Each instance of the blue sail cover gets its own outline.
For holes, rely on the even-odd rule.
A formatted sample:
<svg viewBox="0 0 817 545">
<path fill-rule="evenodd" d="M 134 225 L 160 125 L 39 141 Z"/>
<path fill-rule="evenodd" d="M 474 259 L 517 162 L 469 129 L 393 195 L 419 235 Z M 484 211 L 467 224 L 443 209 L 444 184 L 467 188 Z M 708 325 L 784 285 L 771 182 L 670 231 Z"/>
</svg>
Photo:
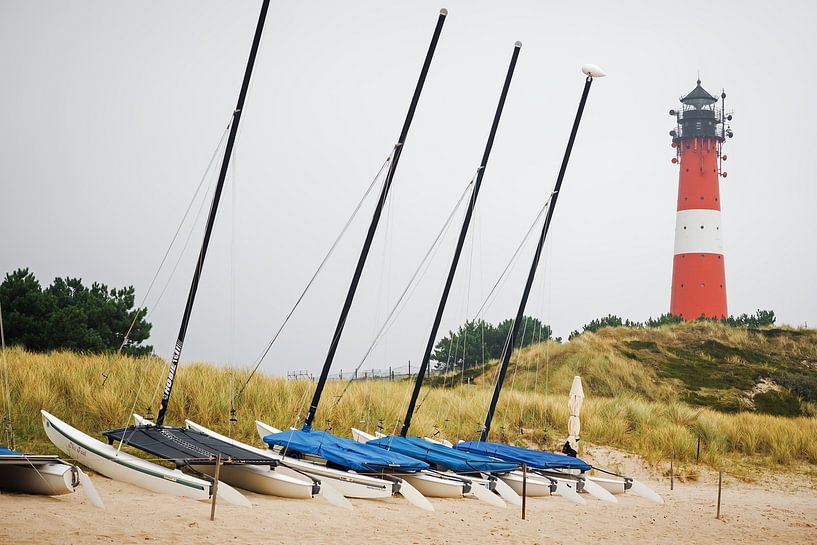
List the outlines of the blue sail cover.
<svg viewBox="0 0 817 545">
<path fill-rule="evenodd" d="M 552 453 L 491 442 L 473 441 L 465 441 L 455 445 L 454 448 L 463 451 L 481 455 L 494 457 L 504 460 L 526 465 L 535 469 L 574 469 L 585 471 L 592 469 L 590 465 L 580 459 L 562 454 Z"/>
<path fill-rule="evenodd" d="M 23 456 L 23 453 L 9 449 L 8 447 L 1 445 L 0 446 L 0 456 Z"/>
<path fill-rule="evenodd" d="M 339 466 L 360 472 L 379 472 L 383 471 L 398 472 L 415 472 L 428 469 L 429 465 L 422 461 L 394 452 L 386 451 L 380 448 L 357 442 L 349 439 L 338 437 L 324 431 L 316 430 L 290 430 L 265 436 L 262 440 L 270 446 L 278 446 L 289 450 L 321 457 Z"/>
<path fill-rule="evenodd" d="M 399 453 L 434 465 L 443 470 L 448 469 L 452 471 L 468 473 L 475 472 L 505 472 L 517 469 L 517 464 L 506 462 L 480 455 L 456 450 L 447 446 L 430 442 L 419 437 L 388 436 L 369 441 L 365 444 L 373 445 L 386 450 Z"/>
</svg>

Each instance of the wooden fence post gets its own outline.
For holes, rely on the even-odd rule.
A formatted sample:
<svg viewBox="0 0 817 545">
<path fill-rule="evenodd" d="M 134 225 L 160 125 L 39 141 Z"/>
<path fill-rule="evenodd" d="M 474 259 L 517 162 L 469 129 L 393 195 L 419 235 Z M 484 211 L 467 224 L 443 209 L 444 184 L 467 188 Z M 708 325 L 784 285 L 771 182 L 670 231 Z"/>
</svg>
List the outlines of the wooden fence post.
<svg viewBox="0 0 817 545">
<path fill-rule="evenodd" d="M 526 516 L 526 496 L 527 474 L 527 465 L 523 463 L 522 468 L 523 472 L 522 495 L 522 519 L 525 520 Z"/>
<path fill-rule="evenodd" d="M 217 458 L 215 471 L 214 476 L 211 507 L 210 520 L 213 521 L 215 513 L 217 498 L 218 487 L 220 471 L 221 463 L 221 455 L 219 454 Z"/>
<path fill-rule="evenodd" d="M 720 519 L 721 503 L 721 496 L 723 476 L 723 471 L 722 467 L 719 471 L 718 490 L 717 502 L 716 519 Z"/>
</svg>

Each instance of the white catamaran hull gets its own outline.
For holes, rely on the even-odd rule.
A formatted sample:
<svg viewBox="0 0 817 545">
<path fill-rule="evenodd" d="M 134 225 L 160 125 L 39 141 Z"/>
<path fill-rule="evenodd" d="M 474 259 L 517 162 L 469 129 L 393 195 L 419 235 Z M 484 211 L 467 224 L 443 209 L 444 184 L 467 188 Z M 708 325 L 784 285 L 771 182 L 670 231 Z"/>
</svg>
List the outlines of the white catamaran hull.
<svg viewBox="0 0 817 545">
<path fill-rule="evenodd" d="M 75 474 L 71 465 L 56 461 L 33 465 L 28 465 L 24 460 L 19 464 L 6 464 L 0 465 L 0 489 L 28 494 L 53 495 L 61 495 L 71 493 L 76 490 Z"/>
<path fill-rule="evenodd" d="M 635 495 L 659 504 L 663 504 L 664 502 L 660 495 L 644 484 L 637 480 L 630 478 L 608 477 L 586 476 L 587 479 L 597 484 L 609 492 L 614 495 L 625 494 L 625 493 Z"/>
<path fill-rule="evenodd" d="M 422 472 L 417 474 L 405 475 L 400 476 L 409 482 L 419 491 L 425 496 L 439 498 L 463 498 L 465 486 L 462 479 L 451 479 L 437 476 Z M 371 440 L 381 437 L 386 437 L 382 433 L 374 436 L 353 427 L 351 429 L 354 440 L 364 444 Z"/>
<path fill-rule="evenodd" d="M 579 495 L 575 480 L 564 479 L 542 476 L 532 472 L 529 472 L 526 478 L 527 482 L 523 484 L 525 478 L 520 470 L 509 473 L 499 477 L 514 490 L 519 495 L 523 495 L 523 488 L 526 488 L 525 494 L 529 497 L 541 497 L 553 495 L 561 496 L 575 504 L 584 505 L 588 503 Z M 555 484 L 555 491 L 552 491 L 551 483 Z"/>
<path fill-rule="evenodd" d="M 443 498 L 463 498 L 464 485 L 461 481 L 457 480 L 448 479 L 427 474 L 418 473 L 416 474 L 401 474 L 400 477 L 404 480 L 408 482 L 426 497 Z"/>
<path fill-rule="evenodd" d="M 211 484 L 207 481 L 186 475 L 178 470 L 172 470 L 118 450 L 112 446 L 95 439 L 42 410 L 43 424 L 46 434 L 55 446 L 67 455 L 95 471 L 112 479 L 126 482 L 153 492 L 178 496 L 188 497 L 198 500 L 208 500 L 211 496 Z M 237 491 L 225 483 L 219 483 L 218 493 L 219 499 L 235 505 L 251 506 L 250 502 Z"/>
<path fill-rule="evenodd" d="M 606 478 L 594 476 L 585 476 L 586 479 L 595 483 L 614 495 L 624 494 L 627 489 L 624 479 L 620 479 Z"/>
<path fill-rule="evenodd" d="M 396 485 L 392 481 L 360 474 L 350 471 L 345 471 L 329 468 L 323 465 L 286 456 L 282 456 L 271 449 L 265 449 L 267 455 L 275 456 L 283 460 L 288 467 L 279 467 L 279 471 L 288 472 L 292 475 L 298 475 L 298 470 L 319 479 L 330 479 L 332 486 L 347 498 L 370 499 L 378 499 L 392 497 Z M 261 438 L 280 431 L 276 428 L 256 420 L 256 429 Z"/>
<path fill-rule="evenodd" d="M 299 480 L 287 475 L 279 474 L 277 470 L 272 470 L 267 467 L 252 465 L 222 465 L 219 471 L 219 480 L 233 486 L 260 494 L 269 495 L 293 499 L 311 499 L 313 483 Z M 214 478 L 215 466 L 211 465 L 192 465 L 194 469 Z"/>
<path fill-rule="evenodd" d="M 302 475 L 287 475 L 280 471 L 280 467 L 249 465 L 222 465 L 219 475 L 220 480 L 234 486 L 262 494 L 297 499 L 312 499 L 313 481 Z M 271 464 L 281 458 L 277 455 L 273 456 L 262 450 L 234 440 L 187 420 L 186 424 L 188 428 L 201 432 L 220 440 L 254 452 L 260 456 L 271 458 Z M 213 476 L 216 469 L 211 465 L 193 465 L 194 469 Z"/>
<path fill-rule="evenodd" d="M 584 474 L 585 479 L 600 486 L 608 492 L 613 495 L 629 494 L 641 497 L 650 501 L 660 504 L 664 503 L 662 497 L 649 487 L 641 482 L 635 479 L 627 477 L 613 476 L 603 477 L 596 475 L 590 475 Z"/>
<path fill-rule="evenodd" d="M 527 475 L 526 492 L 527 497 L 543 497 L 551 495 L 551 484 L 549 480 L 539 479 L 531 475 Z M 518 472 L 513 472 L 500 476 L 500 479 L 511 487 L 517 494 L 521 496 L 523 491 L 523 476 Z"/>
</svg>

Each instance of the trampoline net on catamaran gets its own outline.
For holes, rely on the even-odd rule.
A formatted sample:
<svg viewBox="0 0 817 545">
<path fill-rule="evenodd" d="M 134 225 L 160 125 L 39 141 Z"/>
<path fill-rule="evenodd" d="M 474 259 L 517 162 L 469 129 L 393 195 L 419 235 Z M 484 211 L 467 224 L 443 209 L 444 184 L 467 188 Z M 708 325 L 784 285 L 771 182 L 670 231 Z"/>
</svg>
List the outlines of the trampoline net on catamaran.
<svg viewBox="0 0 817 545">
<path fill-rule="evenodd" d="M 159 457 L 173 461 L 178 465 L 212 465 L 217 463 L 219 455 L 222 463 L 231 464 L 262 465 L 277 466 L 277 460 L 259 455 L 255 452 L 223 441 L 195 430 L 171 427 L 147 426 L 130 426 L 108 430 L 103 433 L 110 442 L 119 441 Z"/>
</svg>

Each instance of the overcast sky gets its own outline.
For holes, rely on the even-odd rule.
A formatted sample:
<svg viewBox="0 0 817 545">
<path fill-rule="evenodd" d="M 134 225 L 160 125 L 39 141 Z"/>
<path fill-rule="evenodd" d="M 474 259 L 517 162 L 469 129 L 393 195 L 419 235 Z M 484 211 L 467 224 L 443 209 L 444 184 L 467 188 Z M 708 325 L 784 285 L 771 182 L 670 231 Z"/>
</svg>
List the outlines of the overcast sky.
<svg viewBox="0 0 817 545">
<path fill-rule="evenodd" d="M 726 144 L 728 178 L 721 185 L 729 312 L 733 314 L 773 308 L 780 323 L 817 325 L 817 190 L 811 161 L 815 127 L 814 2 L 474 2 L 272 2 L 242 123 L 234 164 L 224 195 L 182 359 L 246 365 L 252 363 L 283 318 L 396 141 L 441 6 L 450 10 L 402 158 L 391 196 L 333 370 L 353 368 L 478 165 L 515 40 L 524 43 L 479 200 L 475 221 L 440 333 L 455 327 L 478 307 L 553 186 L 583 83 L 580 66 L 591 61 L 610 73 L 593 86 L 528 312 L 548 322 L 560 336 L 607 312 L 640 321 L 669 310 L 678 168 L 671 164 L 670 110 L 694 86 L 699 70 L 704 87 L 717 96 L 725 87 L 735 137 Z M 0 272 L 29 266 L 44 285 L 57 276 L 72 276 L 113 286 L 134 285 L 141 299 L 213 153 L 235 104 L 261 1 L 113 2 L 43 2 L 0 0 Z M 372 209 L 370 200 L 263 365 L 270 374 L 321 367 Z M 420 359 L 453 248 L 457 225 L 444 241 L 429 270 L 385 340 L 364 367 L 399 365 Z M 150 318 L 154 326 L 150 341 L 159 355 L 170 356 L 203 229 L 200 220 L 163 299 Z M 514 314 L 533 248 L 528 248 L 485 317 L 494 322 Z"/>
</svg>

